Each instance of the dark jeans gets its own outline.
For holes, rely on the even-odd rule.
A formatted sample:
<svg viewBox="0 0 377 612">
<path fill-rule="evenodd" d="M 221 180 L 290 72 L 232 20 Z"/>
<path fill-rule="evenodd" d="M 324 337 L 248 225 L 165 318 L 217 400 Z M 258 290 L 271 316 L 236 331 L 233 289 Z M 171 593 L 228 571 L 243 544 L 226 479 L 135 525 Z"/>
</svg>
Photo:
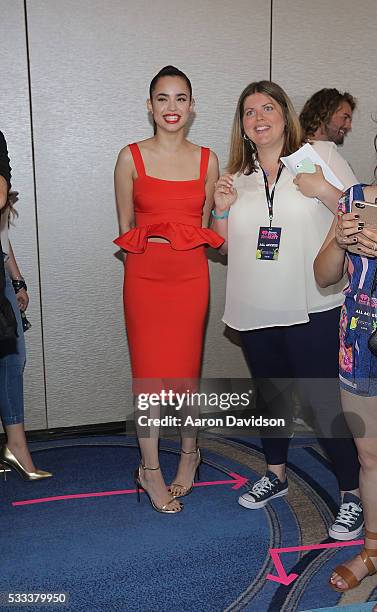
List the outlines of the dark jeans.
<svg viewBox="0 0 377 612">
<path fill-rule="evenodd" d="M 292 398 L 291 394 L 294 384 L 297 389 L 301 404 L 311 409 L 320 441 L 331 461 L 341 490 L 351 490 L 358 487 L 359 473 L 360 469 L 356 447 L 341 408 L 338 373 L 339 338 L 338 334 L 340 307 L 328 311 L 311 314 L 309 323 L 283 327 L 276 327 L 240 332 L 241 339 L 249 366 L 256 385 L 258 411 L 269 416 L 285 418 L 289 430 L 292 419 Z M 266 432 L 267 436 L 262 438 L 262 444 L 267 463 L 273 465 L 286 463 L 290 437 L 276 437 L 276 431 Z"/>
<path fill-rule="evenodd" d="M 0 343 L 0 415 L 4 426 L 22 423 L 24 419 L 23 375 L 26 358 L 25 353 L 25 343 L 20 312 L 11 280 L 6 272 L 6 278 L 5 295 L 11 304 L 16 317 L 18 338 L 13 340 L 8 340 Z"/>
</svg>

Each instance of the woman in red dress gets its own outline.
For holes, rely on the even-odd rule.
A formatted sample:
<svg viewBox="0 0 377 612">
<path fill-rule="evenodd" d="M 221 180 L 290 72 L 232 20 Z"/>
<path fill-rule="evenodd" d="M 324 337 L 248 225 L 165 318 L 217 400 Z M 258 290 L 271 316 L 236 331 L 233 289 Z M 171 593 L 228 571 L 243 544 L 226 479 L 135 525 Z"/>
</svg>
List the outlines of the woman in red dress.
<svg viewBox="0 0 377 612">
<path fill-rule="evenodd" d="M 153 118 L 155 135 L 146 140 L 127 146 L 120 151 L 115 170 L 115 188 L 121 236 L 114 242 L 125 251 L 124 308 L 133 379 L 134 395 L 144 400 L 152 393 L 171 390 L 185 392 L 199 378 L 205 322 L 208 307 L 209 279 L 205 246 L 219 247 L 224 240 L 207 227 L 213 203 L 214 184 L 218 177 L 218 163 L 216 155 L 208 149 L 189 142 L 186 137 L 186 127 L 194 105 L 191 84 L 186 75 L 172 66 L 167 66 L 160 71 L 151 82 L 147 107 Z M 158 427 L 149 428 L 147 434 L 139 421 L 141 413 L 137 410 L 136 420 L 141 454 L 141 463 L 135 474 L 136 485 L 146 491 L 155 510 L 166 513 L 177 513 L 183 508 L 177 499 L 191 492 L 194 476 L 201 459 L 195 436 L 182 436 L 181 459 L 176 477 L 168 490 L 159 466 L 158 451 Z M 158 418 L 160 409 L 151 405 L 148 416 Z"/>
</svg>

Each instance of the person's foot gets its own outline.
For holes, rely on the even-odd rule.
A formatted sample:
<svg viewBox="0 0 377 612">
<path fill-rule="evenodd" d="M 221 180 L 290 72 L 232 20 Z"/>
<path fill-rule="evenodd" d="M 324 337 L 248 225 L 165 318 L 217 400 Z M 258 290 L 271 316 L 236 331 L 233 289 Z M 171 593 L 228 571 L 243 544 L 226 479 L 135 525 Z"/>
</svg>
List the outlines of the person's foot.
<svg viewBox="0 0 377 612">
<path fill-rule="evenodd" d="M 182 506 L 178 500 L 175 500 L 173 496 L 169 493 L 165 483 L 160 469 L 150 469 L 141 467 L 139 471 L 139 477 L 141 486 L 146 490 L 157 508 L 162 508 L 168 504 L 170 510 L 178 512 Z"/>
<path fill-rule="evenodd" d="M 336 519 L 329 529 L 329 536 L 334 539 L 342 541 L 346 541 L 354 539 L 361 534 L 364 524 L 363 511 L 362 504 L 359 497 L 348 492 L 344 492 L 343 500 L 338 512 Z"/>
<path fill-rule="evenodd" d="M 195 449 L 191 451 L 185 451 L 182 449 L 177 473 L 173 481 L 169 487 L 169 492 L 175 497 L 182 497 L 191 492 L 196 472 L 201 461 L 200 449 Z"/>
<path fill-rule="evenodd" d="M 36 468 L 34 464 L 29 450 L 27 444 L 21 444 L 19 445 L 11 443 L 7 443 L 7 447 L 13 454 L 19 462 L 24 469 L 28 472 L 36 472 Z"/>
<path fill-rule="evenodd" d="M 28 461 L 29 450 L 26 454 L 24 447 L 12 444 L 11 446 L 4 445 L 0 451 L 0 462 L 4 465 L 14 469 L 22 478 L 28 481 L 36 481 L 46 478 L 53 477 L 52 473 L 35 468 L 33 462 Z M 18 450 L 17 455 L 23 460 L 26 465 L 30 466 L 30 468 L 26 469 L 17 456 L 10 448 L 17 448 Z M 4 470 L 4 479 L 6 473 Z"/>
<path fill-rule="evenodd" d="M 270 500 L 287 495 L 288 491 L 288 483 L 286 477 L 283 482 L 271 471 L 267 469 L 265 476 L 256 482 L 248 492 L 241 495 L 238 499 L 238 503 L 242 506 L 249 509 L 257 509 L 265 506 Z"/>
<path fill-rule="evenodd" d="M 359 554 L 359 555 L 342 564 L 342 566 L 350 570 L 357 580 L 360 581 L 365 578 L 368 574 L 368 569 L 366 565 Z M 339 589 L 346 591 L 350 588 L 346 580 L 335 571 L 334 571 L 330 579 L 331 583 Z M 377 566 L 377 557 L 369 557 L 376 568 Z M 377 554 L 377 549 L 376 551 L 376 556 Z"/>
</svg>

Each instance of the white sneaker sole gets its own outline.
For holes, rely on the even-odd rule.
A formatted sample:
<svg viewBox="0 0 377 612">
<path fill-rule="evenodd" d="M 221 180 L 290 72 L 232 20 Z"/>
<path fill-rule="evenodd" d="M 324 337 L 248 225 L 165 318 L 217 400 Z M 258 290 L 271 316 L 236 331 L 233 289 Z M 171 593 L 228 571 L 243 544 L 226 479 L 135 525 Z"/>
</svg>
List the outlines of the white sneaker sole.
<svg viewBox="0 0 377 612">
<path fill-rule="evenodd" d="M 238 503 L 242 506 L 248 509 L 258 509 L 263 507 L 273 499 L 279 498 L 284 496 L 288 494 L 288 488 L 272 496 L 267 500 L 262 501 L 258 502 L 252 502 L 245 499 L 241 496 L 238 499 Z"/>
<path fill-rule="evenodd" d="M 355 539 L 363 532 L 364 523 L 359 529 L 352 532 L 339 532 L 334 530 L 330 527 L 328 531 L 329 536 L 334 539 L 336 540 L 343 541 L 349 541 Z"/>
</svg>

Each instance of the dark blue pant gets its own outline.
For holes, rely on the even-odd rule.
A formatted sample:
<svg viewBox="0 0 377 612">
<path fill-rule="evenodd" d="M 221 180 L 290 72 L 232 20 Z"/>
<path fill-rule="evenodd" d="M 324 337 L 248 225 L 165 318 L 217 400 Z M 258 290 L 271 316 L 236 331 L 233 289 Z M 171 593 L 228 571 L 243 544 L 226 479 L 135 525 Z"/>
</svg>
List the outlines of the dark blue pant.
<svg viewBox="0 0 377 612">
<path fill-rule="evenodd" d="M 26 358 L 25 353 L 25 345 L 20 312 L 13 287 L 9 276 L 6 272 L 6 278 L 5 295 L 11 304 L 16 317 L 18 338 L 1 342 L 0 345 L 0 415 L 4 426 L 22 423 L 24 419 L 23 375 Z"/>
<path fill-rule="evenodd" d="M 311 314 L 309 323 L 283 327 L 276 327 L 240 332 L 241 339 L 251 372 L 256 384 L 258 412 L 274 417 L 284 417 L 288 426 L 292 421 L 292 405 L 291 392 L 294 383 L 298 391 L 301 405 L 311 409 L 320 441 L 331 461 L 341 490 L 351 490 L 357 488 L 360 468 L 355 444 L 342 412 L 338 379 L 339 327 L 340 307 L 328 311 Z M 261 439 L 267 463 L 273 465 L 286 463 L 290 437 L 271 437 L 277 435 L 276 430 L 267 437 Z"/>
</svg>

